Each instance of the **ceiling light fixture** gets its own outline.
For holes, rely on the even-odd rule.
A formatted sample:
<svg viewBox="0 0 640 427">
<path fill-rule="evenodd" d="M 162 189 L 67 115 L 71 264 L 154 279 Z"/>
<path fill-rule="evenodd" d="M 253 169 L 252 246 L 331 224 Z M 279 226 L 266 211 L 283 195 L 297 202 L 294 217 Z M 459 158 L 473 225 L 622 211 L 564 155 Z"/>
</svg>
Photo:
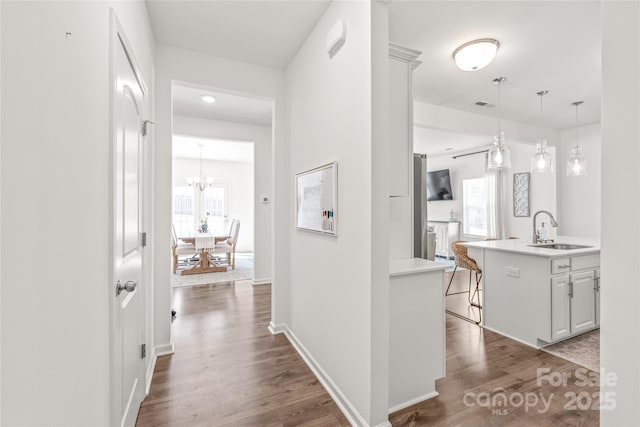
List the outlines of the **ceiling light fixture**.
<svg viewBox="0 0 640 427">
<path fill-rule="evenodd" d="M 216 102 L 216 97 L 215 97 L 212 95 L 207 94 L 203 94 L 202 96 L 201 94 L 201 100 L 206 103 L 212 104 L 212 103 Z"/>
<path fill-rule="evenodd" d="M 485 67 L 491 63 L 495 57 L 500 44 L 497 40 L 489 38 L 484 38 L 482 39 L 474 40 L 466 43 L 456 48 L 453 54 L 454 61 L 459 68 L 464 71 L 475 71 Z"/>
<path fill-rule="evenodd" d="M 499 109 L 498 114 L 498 132 L 494 137 L 494 146 L 489 149 L 487 160 L 487 169 L 498 169 L 498 170 L 511 168 L 510 155 L 510 150 L 506 144 L 504 136 L 504 133 L 501 128 L 501 120 L 500 116 L 501 112 L 501 95 L 500 88 L 502 83 L 506 81 L 506 77 L 500 77 L 493 80 L 493 84 L 497 84 L 498 90 L 498 102 L 497 104 Z"/>
<path fill-rule="evenodd" d="M 579 143 L 579 131 L 578 108 L 584 101 L 577 101 L 570 104 L 575 106 L 576 112 L 576 142 L 571 151 L 572 156 L 567 162 L 567 176 L 576 176 L 587 175 L 587 161 L 582 156 L 582 147 Z"/>
<path fill-rule="evenodd" d="M 204 191 L 207 186 L 213 186 L 213 177 L 206 177 L 203 172 L 202 162 L 203 162 L 202 154 L 202 150 L 203 144 L 199 144 L 200 150 L 200 175 L 198 176 L 186 177 L 186 180 L 189 186 L 197 187 L 200 191 Z"/>
<path fill-rule="evenodd" d="M 538 141 L 536 145 L 537 152 L 533 156 L 531 160 L 531 173 L 554 173 L 554 167 L 551 155 L 548 151 L 546 138 L 545 140 L 542 136 Z M 543 113 L 542 100 L 544 95 L 548 94 L 547 89 L 536 93 L 540 98 L 540 125 L 542 122 Z"/>
</svg>

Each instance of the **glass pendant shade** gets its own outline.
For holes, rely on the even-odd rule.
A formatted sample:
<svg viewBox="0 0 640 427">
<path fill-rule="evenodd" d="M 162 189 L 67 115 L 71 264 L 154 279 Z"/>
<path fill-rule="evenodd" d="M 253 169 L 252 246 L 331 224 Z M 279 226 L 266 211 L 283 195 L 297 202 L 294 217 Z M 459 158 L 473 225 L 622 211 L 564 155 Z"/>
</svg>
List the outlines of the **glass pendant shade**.
<svg viewBox="0 0 640 427">
<path fill-rule="evenodd" d="M 587 175 L 587 161 L 583 158 L 582 153 L 582 147 L 579 143 L 579 130 L 578 109 L 581 104 L 583 104 L 583 101 L 577 101 L 571 104 L 575 106 L 576 114 L 576 141 L 575 145 L 571 148 L 571 156 L 567 163 L 567 176 L 578 176 Z"/>
<path fill-rule="evenodd" d="M 510 154 L 510 149 L 506 145 L 504 136 L 504 132 L 500 131 L 494 138 L 494 146 L 489 149 L 488 156 L 487 165 L 487 169 L 506 169 L 511 167 Z"/>
<path fill-rule="evenodd" d="M 571 149 L 572 156 L 567 162 L 567 176 L 578 176 L 587 175 L 587 166 L 588 162 L 582 156 L 582 148 L 580 145 L 576 145 Z"/>
<path fill-rule="evenodd" d="M 542 139 L 536 144 L 537 151 L 534 155 L 531 160 L 531 173 L 550 173 L 554 172 L 554 167 L 551 155 L 548 151 L 547 146 L 547 140 Z"/>
</svg>

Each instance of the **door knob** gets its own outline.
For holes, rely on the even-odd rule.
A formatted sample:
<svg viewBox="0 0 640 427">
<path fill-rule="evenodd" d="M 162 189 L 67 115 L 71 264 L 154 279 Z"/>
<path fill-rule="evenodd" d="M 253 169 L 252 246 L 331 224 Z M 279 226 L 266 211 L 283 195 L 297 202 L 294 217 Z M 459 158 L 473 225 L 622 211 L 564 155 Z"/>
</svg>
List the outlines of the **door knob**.
<svg viewBox="0 0 640 427">
<path fill-rule="evenodd" d="M 123 290 L 129 292 L 133 292 L 136 288 L 137 286 L 137 282 L 133 281 L 128 281 L 123 285 L 120 280 L 117 281 L 116 292 L 116 296 L 120 296 L 119 295 Z"/>
</svg>

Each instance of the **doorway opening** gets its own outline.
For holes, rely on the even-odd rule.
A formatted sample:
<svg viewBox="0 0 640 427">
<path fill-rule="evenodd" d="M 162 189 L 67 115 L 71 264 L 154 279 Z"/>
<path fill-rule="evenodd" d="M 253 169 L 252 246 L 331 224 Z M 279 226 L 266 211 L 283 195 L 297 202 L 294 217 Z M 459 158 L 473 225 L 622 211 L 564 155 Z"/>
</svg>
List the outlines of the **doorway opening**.
<svg viewBox="0 0 640 427">
<path fill-rule="evenodd" d="M 172 86 L 172 189 L 172 224 L 174 232 L 174 246 L 182 248 L 174 255 L 175 271 L 171 278 L 171 287 L 243 280 L 252 280 L 256 285 L 265 277 L 270 278 L 270 271 L 265 271 L 264 266 L 270 267 L 270 236 L 271 218 L 269 201 L 271 189 L 271 161 L 273 100 L 231 93 L 190 83 L 174 82 Z M 210 248 L 206 263 L 208 267 L 221 267 L 215 271 L 199 269 L 204 265 L 200 261 L 204 232 L 215 239 L 215 245 Z"/>
</svg>

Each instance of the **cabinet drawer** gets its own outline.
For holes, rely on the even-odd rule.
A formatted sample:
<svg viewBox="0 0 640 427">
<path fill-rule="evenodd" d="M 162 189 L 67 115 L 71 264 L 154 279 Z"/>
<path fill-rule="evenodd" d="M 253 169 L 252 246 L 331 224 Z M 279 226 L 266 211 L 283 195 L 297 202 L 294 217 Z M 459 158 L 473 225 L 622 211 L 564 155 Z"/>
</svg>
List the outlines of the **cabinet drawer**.
<svg viewBox="0 0 640 427">
<path fill-rule="evenodd" d="M 571 264 L 572 270 L 577 270 L 593 268 L 599 267 L 600 263 L 600 254 L 593 254 L 591 255 L 577 256 L 571 258 Z"/>
<path fill-rule="evenodd" d="M 557 259 L 552 259 L 551 262 L 551 274 L 555 274 L 562 273 L 570 271 L 571 267 L 571 263 L 569 258 L 561 258 Z"/>
</svg>

